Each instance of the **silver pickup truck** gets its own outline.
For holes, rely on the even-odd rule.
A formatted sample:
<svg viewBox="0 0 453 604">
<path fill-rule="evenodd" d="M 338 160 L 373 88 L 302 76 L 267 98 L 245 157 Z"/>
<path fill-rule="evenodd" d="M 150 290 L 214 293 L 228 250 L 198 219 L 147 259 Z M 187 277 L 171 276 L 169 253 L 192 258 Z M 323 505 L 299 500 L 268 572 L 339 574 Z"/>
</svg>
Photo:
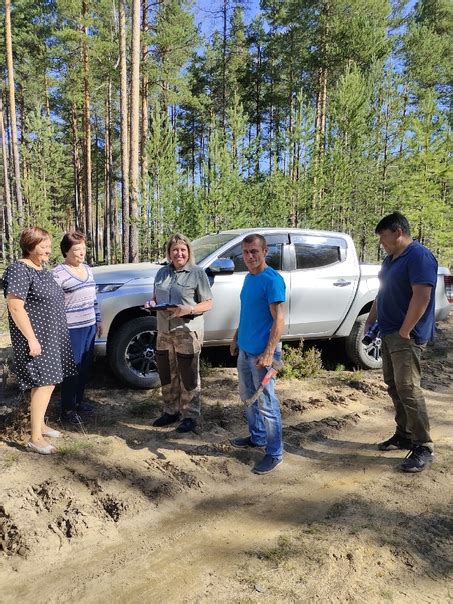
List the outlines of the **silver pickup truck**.
<svg viewBox="0 0 453 604">
<path fill-rule="evenodd" d="M 283 340 L 345 338 L 346 352 L 355 365 L 366 368 L 379 368 L 381 364 L 380 338 L 366 347 L 362 343 L 364 323 L 378 290 L 378 265 L 359 264 L 353 241 L 347 234 L 333 232 L 293 229 L 262 228 L 233 230 L 205 236 L 192 242 L 196 263 L 206 270 L 211 282 L 214 300 L 213 310 L 205 314 L 205 346 L 227 345 L 239 323 L 239 295 L 246 272 L 241 252 L 241 241 L 248 233 L 261 232 L 267 239 L 269 251 L 266 262 L 280 272 L 285 281 L 287 290 L 286 323 Z M 137 388 L 150 388 L 159 385 L 154 353 L 156 317 L 143 309 L 144 302 L 152 296 L 154 276 L 163 263 L 141 263 L 97 267 L 93 268 L 104 329 L 102 338 L 96 340 L 96 354 L 107 355 L 114 373 L 131 386 Z M 440 269 L 436 294 L 436 319 L 441 320 L 448 316 L 450 306 L 442 272 L 450 279 L 448 269 Z"/>
</svg>

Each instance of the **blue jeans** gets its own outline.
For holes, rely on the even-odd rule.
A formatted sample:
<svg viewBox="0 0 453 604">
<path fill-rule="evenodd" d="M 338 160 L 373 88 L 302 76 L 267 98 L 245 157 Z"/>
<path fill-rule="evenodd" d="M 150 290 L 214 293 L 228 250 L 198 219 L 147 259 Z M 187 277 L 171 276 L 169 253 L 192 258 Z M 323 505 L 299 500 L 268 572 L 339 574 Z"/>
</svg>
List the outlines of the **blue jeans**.
<svg viewBox="0 0 453 604">
<path fill-rule="evenodd" d="M 282 425 L 279 401 L 274 392 L 274 378 L 264 388 L 263 392 L 257 400 L 246 408 L 246 413 L 251 440 L 256 445 L 265 446 L 265 453 L 275 458 L 281 459 L 283 455 Z M 256 364 L 258 356 L 250 354 L 240 349 L 237 363 L 238 373 L 240 398 L 244 401 L 252 397 L 260 385 L 269 368 L 258 368 Z M 274 353 L 274 359 L 281 360 L 281 344 Z"/>
<path fill-rule="evenodd" d="M 61 388 L 61 401 L 63 414 L 76 410 L 77 406 L 82 402 L 85 388 L 88 380 L 93 360 L 93 355 L 96 332 L 96 324 L 88 327 L 69 329 L 69 333 L 71 341 L 75 362 L 78 370 L 78 374 L 64 378 Z"/>
</svg>

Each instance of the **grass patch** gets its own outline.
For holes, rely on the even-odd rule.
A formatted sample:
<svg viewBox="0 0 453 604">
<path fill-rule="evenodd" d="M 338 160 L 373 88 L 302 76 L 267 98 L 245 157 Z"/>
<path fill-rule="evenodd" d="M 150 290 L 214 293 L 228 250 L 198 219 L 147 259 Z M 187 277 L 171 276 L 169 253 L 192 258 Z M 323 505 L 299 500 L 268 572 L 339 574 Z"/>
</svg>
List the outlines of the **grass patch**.
<svg viewBox="0 0 453 604">
<path fill-rule="evenodd" d="M 129 406 L 128 411 L 132 416 L 139 417 L 151 417 L 154 413 L 154 409 L 152 405 L 151 405 L 149 401 L 136 401 Z"/>
<path fill-rule="evenodd" d="M 305 350 L 303 339 L 298 346 L 284 345 L 283 350 L 283 359 L 284 365 L 280 375 L 284 379 L 299 379 L 309 377 L 317 377 L 323 368 L 321 357 L 321 351 L 314 346 L 311 346 Z"/>
<path fill-rule="evenodd" d="M 106 442 L 95 442 L 87 438 L 83 438 L 76 440 L 71 440 L 58 447 L 58 451 L 63 457 L 74 458 L 84 458 L 88 455 L 98 455 L 103 456 L 107 455 L 110 449 L 110 444 Z"/>
<path fill-rule="evenodd" d="M 2 456 L 1 460 L 2 464 L 5 469 L 12 467 L 20 461 L 20 456 L 19 452 L 15 451 L 8 451 Z"/>
<path fill-rule="evenodd" d="M 265 560 L 269 562 L 277 565 L 284 561 L 289 559 L 297 553 L 297 550 L 289 536 L 281 535 L 278 539 L 276 546 L 267 550 L 262 550 L 257 554 L 259 559 Z"/>
<path fill-rule="evenodd" d="M 363 369 L 359 369 L 355 368 L 352 373 L 352 378 L 350 379 L 357 381 L 361 381 L 364 379 L 365 375 L 365 373 Z"/>
<path fill-rule="evenodd" d="M 211 362 L 203 358 L 200 359 L 199 369 L 200 377 L 207 377 L 212 369 L 212 367 L 213 367 Z"/>
<path fill-rule="evenodd" d="M 335 372 L 339 374 L 338 376 L 334 376 L 343 382 L 349 383 L 350 381 L 362 382 L 366 376 L 364 370 L 355 368 L 352 371 L 345 368 L 340 364 L 335 367 Z"/>
</svg>

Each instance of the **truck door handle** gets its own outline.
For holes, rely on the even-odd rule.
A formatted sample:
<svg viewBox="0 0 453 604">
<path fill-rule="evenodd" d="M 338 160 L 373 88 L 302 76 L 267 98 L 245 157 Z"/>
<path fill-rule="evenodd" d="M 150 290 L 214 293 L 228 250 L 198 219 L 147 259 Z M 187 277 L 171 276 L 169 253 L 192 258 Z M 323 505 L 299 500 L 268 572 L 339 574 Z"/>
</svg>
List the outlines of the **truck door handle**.
<svg viewBox="0 0 453 604">
<path fill-rule="evenodd" d="M 334 286 L 340 287 L 344 287 L 349 285 L 352 283 L 349 281 L 347 281 L 343 279 L 341 279 L 333 283 Z"/>
</svg>

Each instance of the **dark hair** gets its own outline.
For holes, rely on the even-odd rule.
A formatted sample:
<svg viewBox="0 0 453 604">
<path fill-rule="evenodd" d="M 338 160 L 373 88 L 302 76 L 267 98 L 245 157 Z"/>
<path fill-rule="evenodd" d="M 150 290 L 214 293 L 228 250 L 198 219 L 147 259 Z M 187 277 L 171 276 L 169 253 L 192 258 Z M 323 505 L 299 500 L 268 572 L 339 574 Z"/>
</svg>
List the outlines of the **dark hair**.
<svg viewBox="0 0 453 604">
<path fill-rule="evenodd" d="M 263 249 L 267 249 L 267 244 L 266 240 L 264 236 L 258 233 L 254 233 L 247 235 L 242 241 L 242 243 L 250 244 L 254 242 L 255 240 L 259 240 Z"/>
<path fill-rule="evenodd" d="M 378 234 L 385 230 L 390 230 L 394 232 L 399 228 L 406 235 L 410 235 L 410 227 L 409 223 L 407 219 L 404 215 L 399 212 L 394 212 L 386 216 L 381 219 L 377 225 L 375 229 L 375 233 Z"/>
<path fill-rule="evenodd" d="M 19 244 L 23 254 L 23 257 L 27 257 L 33 250 L 37 245 L 46 239 L 50 239 L 51 237 L 48 231 L 39 227 L 28 227 L 22 231 L 21 236 L 20 234 Z"/>
<path fill-rule="evenodd" d="M 60 243 L 60 248 L 63 256 L 66 257 L 66 255 L 73 245 L 75 245 L 86 242 L 86 238 L 84 234 L 78 231 L 71 231 L 66 233 L 65 234 Z"/>
<path fill-rule="evenodd" d="M 187 248 L 189 253 L 188 264 L 193 265 L 194 263 L 194 259 L 192 247 L 190 240 L 184 235 L 179 233 L 176 233 L 170 237 L 167 243 L 166 249 L 167 255 L 167 259 L 171 264 L 170 252 L 173 245 L 180 243 L 184 244 Z"/>
</svg>

